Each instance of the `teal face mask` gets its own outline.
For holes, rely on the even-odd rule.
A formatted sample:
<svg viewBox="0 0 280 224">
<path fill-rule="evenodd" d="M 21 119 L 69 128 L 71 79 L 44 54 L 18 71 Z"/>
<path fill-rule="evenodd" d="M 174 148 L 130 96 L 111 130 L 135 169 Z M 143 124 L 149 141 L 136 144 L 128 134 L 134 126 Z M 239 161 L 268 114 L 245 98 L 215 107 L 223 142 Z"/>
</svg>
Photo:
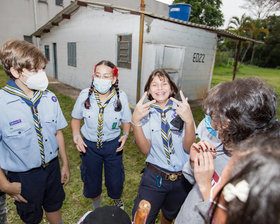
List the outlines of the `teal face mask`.
<svg viewBox="0 0 280 224">
<path fill-rule="evenodd" d="M 215 137 L 218 138 L 218 131 L 213 129 L 211 125 L 211 117 L 209 115 L 205 115 L 205 124 L 206 128 L 210 134 L 211 134 Z"/>
</svg>

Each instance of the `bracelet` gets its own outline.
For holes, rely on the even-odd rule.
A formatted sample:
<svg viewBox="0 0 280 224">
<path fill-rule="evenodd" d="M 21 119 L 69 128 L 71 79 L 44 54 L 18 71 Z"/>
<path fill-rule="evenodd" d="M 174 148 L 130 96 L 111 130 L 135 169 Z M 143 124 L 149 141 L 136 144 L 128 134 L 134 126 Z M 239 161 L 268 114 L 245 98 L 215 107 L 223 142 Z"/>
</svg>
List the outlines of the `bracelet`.
<svg viewBox="0 0 280 224">
<path fill-rule="evenodd" d="M 129 136 L 125 131 L 122 136 L 127 136 L 128 139 L 129 137 Z"/>
<path fill-rule="evenodd" d="M 130 123 L 134 126 L 137 127 L 141 127 L 142 126 L 141 122 L 140 124 L 135 124 L 135 123 L 131 121 Z"/>
<path fill-rule="evenodd" d="M 80 133 L 76 133 L 78 134 L 72 134 L 73 137 L 80 135 Z"/>
</svg>

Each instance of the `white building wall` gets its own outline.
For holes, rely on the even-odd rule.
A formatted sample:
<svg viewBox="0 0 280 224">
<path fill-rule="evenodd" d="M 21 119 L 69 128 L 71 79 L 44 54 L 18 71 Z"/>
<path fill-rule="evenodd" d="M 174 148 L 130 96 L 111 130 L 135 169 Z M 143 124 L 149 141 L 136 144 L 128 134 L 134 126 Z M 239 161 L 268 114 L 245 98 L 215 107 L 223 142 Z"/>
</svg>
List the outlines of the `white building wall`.
<svg viewBox="0 0 280 224">
<path fill-rule="evenodd" d="M 157 15 L 168 16 L 169 14 L 169 5 L 155 0 L 145 0 L 145 11 L 153 13 Z M 140 8 L 141 0 L 96 0 L 96 2 L 105 3 L 111 4 L 115 6 L 120 6 L 131 9 L 140 10 Z"/>
<path fill-rule="evenodd" d="M 50 45 L 50 61 L 46 68 L 48 75 L 53 76 L 53 51 L 52 44 L 57 43 L 57 57 L 58 79 L 63 82 L 82 89 L 90 86 L 94 65 L 104 59 L 112 61 L 115 64 L 117 64 L 117 35 L 124 34 L 132 34 L 132 62 L 131 69 L 119 68 L 119 86 L 128 94 L 129 102 L 134 103 L 136 98 L 136 89 L 138 61 L 139 30 L 140 16 L 128 14 L 128 12 L 122 13 L 115 11 L 112 13 L 104 12 L 103 7 L 91 6 L 86 7 L 81 7 L 76 13 L 72 14 L 70 20 L 64 19 L 58 26 L 51 29 L 50 33 L 42 35 L 40 43 L 40 47 L 43 51 L 45 45 Z M 77 58 L 77 67 L 68 66 L 67 57 L 67 42 L 76 42 Z"/>
<path fill-rule="evenodd" d="M 44 24 L 64 8 L 70 4 L 71 0 L 63 0 L 63 6 L 57 6 L 54 0 L 49 0 L 45 3 L 46 2 L 40 2 L 37 0 L 0 0 L 0 17 L 1 15 L 0 24 L 0 47 L 7 39 L 18 39 L 23 40 L 24 35 L 28 36 L 32 34 L 37 29 Z"/>
<path fill-rule="evenodd" d="M 49 21 L 54 16 L 71 3 L 71 0 L 63 0 L 63 6 L 57 6 L 55 0 L 47 0 L 47 2 L 41 2 L 38 0 L 0 0 L 0 43 L 0 47 L 7 39 L 18 39 L 22 40 L 24 35 L 29 36 L 39 28 Z M 169 8 L 167 4 L 162 3 L 155 0 L 146 0 L 146 11 L 156 13 L 154 14 L 168 16 Z M 96 2 L 105 3 L 111 4 L 116 6 L 120 6 L 133 9 L 140 10 L 140 0 L 96 0 Z M 33 43 L 37 44 L 34 38 L 33 39 Z"/>
<path fill-rule="evenodd" d="M 151 54 L 152 56 L 157 58 L 155 51 L 161 46 L 167 45 L 181 47 L 185 49 L 185 53 L 183 55 L 182 73 L 180 77 L 179 87 L 184 91 L 185 95 L 189 97 L 190 100 L 202 99 L 204 94 L 209 88 L 212 77 L 217 41 L 217 34 L 204 30 L 190 27 L 147 17 L 145 17 L 145 26 L 144 41 L 145 45 L 143 53 L 143 60 L 147 60 Z M 143 63 L 142 70 L 143 70 L 142 77 L 142 91 L 149 74 L 151 70 L 157 68 L 158 64 L 155 58 L 151 60 L 155 60 Z M 180 58 L 176 59 L 180 61 Z"/>
</svg>

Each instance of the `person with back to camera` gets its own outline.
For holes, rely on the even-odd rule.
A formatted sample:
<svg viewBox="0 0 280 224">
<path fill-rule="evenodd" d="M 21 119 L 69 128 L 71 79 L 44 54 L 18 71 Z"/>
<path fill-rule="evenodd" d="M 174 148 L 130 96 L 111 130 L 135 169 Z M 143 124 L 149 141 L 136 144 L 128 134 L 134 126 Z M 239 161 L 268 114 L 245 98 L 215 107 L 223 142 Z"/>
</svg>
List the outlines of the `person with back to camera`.
<svg viewBox="0 0 280 224">
<path fill-rule="evenodd" d="M 223 171 L 221 177 L 220 183 L 211 188 L 210 195 L 210 201 L 212 204 L 206 218 L 205 216 L 206 223 L 225 224 L 241 224 L 245 223 L 247 224 L 280 223 L 280 206 L 279 202 L 280 198 L 279 188 L 280 182 L 280 147 L 279 130 L 276 136 L 261 135 L 247 140 L 238 146 L 230 161 Z"/>
<path fill-rule="evenodd" d="M 72 114 L 73 118 L 71 122 L 73 136 L 73 140 L 76 145 L 77 149 L 81 154 L 82 163 L 81 166 L 81 176 L 84 183 L 84 196 L 92 199 L 94 209 L 101 206 L 102 178 L 103 162 L 105 173 L 105 184 L 107 188 L 108 196 L 114 200 L 114 204 L 124 210 L 124 204 L 121 198 L 125 176 L 122 158 L 123 148 L 128 138 L 130 129 L 131 113 L 125 92 L 119 91 L 118 84 L 118 69 L 112 62 L 103 60 L 94 67 L 94 72 L 92 79 L 91 88 L 82 90 L 75 104 Z M 82 137 L 80 133 L 81 118 L 85 121 L 81 129 Z M 123 135 L 120 136 L 120 124 L 123 128 Z"/>
<path fill-rule="evenodd" d="M 203 215 L 208 211 L 210 204 L 209 197 L 211 186 L 220 182 L 220 175 L 224 168 L 230 160 L 233 151 L 233 146 L 240 143 L 247 138 L 260 134 L 265 134 L 273 130 L 280 130 L 279 123 L 276 118 L 277 104 L 277 94 L 262 81 L 257 78 L 248 78 L 246 79 L 238 79 L 234 81 L 226 82 L 221 83 L 209 90 L 203 102 L 204 111 L 211 117 L 211 125 L 213 129 L 218 131 L 218 136 L 223 144 L 222 150 L 214 149 L 215 147 L 210 143 L 206 141 L 201 141 L 192 145 L 190 151 L 190 161 L 186 163 L 183 169 L 184 176 L 191 182 L 195 184 L 181 208 L 175 222 L 177 224 L 185 223 L 185 220 L 189 220 L 190 223 L 203 223 Z M 207 173 L 215 173 L 210 178 Z M 211 161 L 214 156 L 213 164 Z"/>
<path fill-rule="evenodd" d="M 48 80 L 44 69 L 47 63 L 47 61 L 43 53 L 32 44 L 25 41 L 15 40 L 10 40 L 4 43 L 0 51 L 0 58 L 4 69 L 7 75 L 11 78 L 7 83 L 5 87 L 0 90 L 0 168 L 0 189 L 14 198 L 17 211 L 21 219 L 25 223 L 40 223 L 43 215 L 43 208 L 47 218 L 51 224 L 62 224 L 62 218 L 61 209 L 65 196 L 63 185 L 67 184 L 70 178 L 70 174 L 62 129 L 68 125 L 63 115 L 58 101 L 55 95 L 50 91 L 46 89 L 48 85 Z M 58 154 L 59 152 L 63 165 L 60 172 Z M 7 171 L 8 181 L 6 178 L 3 170 Z"/>
<path fill-rule="evenodd" d="M 175 84 L 164 69 L 157 69 L 152 72 L 147 81 L 145 87 L 145 93 L 137 104 L 133 114 L 131 122 L 133 126 L 135 141 L 141 152 L 147 155 L 146 164 L 135 201 L 132 216 L 133 218 L 139 203 L 143 199 L 151 203 L 151 208 L 146 223 L 155 223 L 159 210 L 162 209 L 161 219 L 161 223 L 171 223 L 176 216 L 184 200 L 192 186 L 186 181 L 181 172 L 183 166 L 189 158 L 189 149 L 191 145 L 195 140 L 195 127 L 194 122 L 189 104 L 182 91 L 180 93 L 182 103 L 174 98 L 178 90 Z M 149 102 L 145 103 L 144 102 L 146 96 L 148 96 Z"/>
</svg>

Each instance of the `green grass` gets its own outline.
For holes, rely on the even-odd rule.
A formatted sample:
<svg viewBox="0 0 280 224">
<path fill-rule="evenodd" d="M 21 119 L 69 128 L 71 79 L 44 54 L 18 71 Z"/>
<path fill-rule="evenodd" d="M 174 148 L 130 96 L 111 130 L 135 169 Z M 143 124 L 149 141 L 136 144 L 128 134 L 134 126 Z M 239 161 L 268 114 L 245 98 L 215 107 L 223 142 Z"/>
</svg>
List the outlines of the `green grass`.
<svg viewBox="0 0 280 224">
<path fill-rule="evenodd" d="M 76 223 L 83 214 L 92 208 L 90 200 L 84 198 L 82 191 L 83 185 L 80 176 L 80 172 L 79 168 L 80 162 L 79 154 L 74 146 L 72 139 L 70 124 L 71 116 L 71 112 L 75 101 L 69 97 L 58 93 L 56 93 L 62 108 L 65 117 L 69 125 L 63 131 L 70 163 L 71 175 L 70 183 L 65 187 L 66 197 L 62 210 L 63 214 L 64 223 L 68 224 Z M 124 188 L 123 198 L 125 203 L 125 210 L 130 216 L 134 199 L 137 193 L 138 186 L 140 179 L 140 172 L 144 166 L 145 162 L 145 156 L 141 153 L 139 151 L 133 141 L 133 134 L 132 132 L 124 150 L 124 162 L 126 178 Z M 258 76 L 265 80 L 276 88 L 279 94 L 280 91 L 280 70 L 274 69 L 265 69 L 252 66 L 242 66 L 237 73 L 236 78 L 243 78 L 251 76 Z M 213 77 L 212 86 L 223 81 L 230 81 L 232 78 L 232 68 L 226 67 L 215 67 Z M 13 199 L 8 197 L 8 210 L 9 208 L 8 219 L 9 223 L 21 223 L 16 213 L 15 207 L 13 204 Z M 197 126 L 204 116 L 202 110 L 199 106 L 198 108 L 193 108 L 193 113 Z M 112 202 L 106 193 L 106 190 L 103 183 L 103 198 L 102 205 L 111 205 Z M 3 70 L 0 67 L 0 88 L 3 87 L 8 79 Z M 46 217 L 41 223 L 47 223 Z M 279 118 L 279 112 L 278 114 L 278 120 Z"/>
</svg>

